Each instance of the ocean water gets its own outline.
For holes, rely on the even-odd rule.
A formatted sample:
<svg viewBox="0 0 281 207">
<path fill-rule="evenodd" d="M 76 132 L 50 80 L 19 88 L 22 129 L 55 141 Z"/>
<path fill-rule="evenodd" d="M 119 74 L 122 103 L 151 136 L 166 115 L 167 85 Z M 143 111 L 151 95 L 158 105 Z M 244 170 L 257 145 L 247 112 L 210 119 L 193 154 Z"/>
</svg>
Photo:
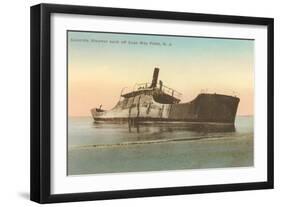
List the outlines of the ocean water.
<svg viewBox="0 0 281 207">
<path fill-rule="evenodd" d="M 68 175 L 74 175 L 106 173 L 134 172 L 168 170 L 197 169 L 239 167 L 253 166 L 253 116 L 237 116 L 235 123 L 235 129 L 227 132 L 219 130 L 200 130 L 191 128 L 183 124 L 150 124 L 128 127 L 128 124 L 118 124 L 94 123 L 91 117 L 70 117 L 68 121 L 68 155 L 67 161 Z"/>
</svg>

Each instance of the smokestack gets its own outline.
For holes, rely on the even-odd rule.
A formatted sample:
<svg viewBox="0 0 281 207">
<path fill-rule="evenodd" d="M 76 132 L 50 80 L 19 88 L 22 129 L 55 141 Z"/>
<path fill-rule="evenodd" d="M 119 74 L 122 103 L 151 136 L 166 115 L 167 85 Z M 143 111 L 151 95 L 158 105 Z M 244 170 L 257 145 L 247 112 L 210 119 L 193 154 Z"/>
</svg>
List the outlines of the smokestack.
<svg viewBox="0 0 281 207">
<path fill-rule="evenodd" d="M 153 88 L 157 86 L 158 76 L 159 72 L 159 68 L 154 68 L 153 78 L 151 84 L 150 88 Z"/>
</svg>

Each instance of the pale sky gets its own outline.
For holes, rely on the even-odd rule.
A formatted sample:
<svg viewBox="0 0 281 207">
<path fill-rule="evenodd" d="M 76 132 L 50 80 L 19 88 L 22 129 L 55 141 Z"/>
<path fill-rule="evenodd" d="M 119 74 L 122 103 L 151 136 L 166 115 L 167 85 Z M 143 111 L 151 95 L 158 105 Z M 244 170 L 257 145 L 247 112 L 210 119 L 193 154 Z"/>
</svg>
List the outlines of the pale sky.
<svg viewBox="0 0 281 207">
<path fill-rule="evenodd" d="M 87 32 L 78 32 L 68 31 L 68 104 L 69 116 L 90 116 L 90 108 L 97 107 L 102 104 L 104 109 L 110 109 L 116 104 L 119 99 L 121 90 L 125 87 L 124 92 L 131 90 L 136 83 L 151 82 L 153 71 L 155 67 L 160 67 L 159 79 L 166 85 L 182 93 L 181 103 L 188 102 L 195 98 L 202 90 L 230 95 L 234 92 L 240 99 L 238 110 L 238 115 L 253 115 L 254 71 L 254 40 L 208 38 L 146 35 Z"/>
</svg>

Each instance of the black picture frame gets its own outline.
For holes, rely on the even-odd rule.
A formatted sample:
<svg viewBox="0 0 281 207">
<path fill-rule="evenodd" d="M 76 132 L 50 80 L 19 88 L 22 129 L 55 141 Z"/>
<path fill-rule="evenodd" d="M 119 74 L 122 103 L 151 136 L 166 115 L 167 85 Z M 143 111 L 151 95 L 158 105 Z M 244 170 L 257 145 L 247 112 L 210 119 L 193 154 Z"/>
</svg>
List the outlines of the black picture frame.
<svg viewBox="0 0 281 207">
<path fill-rule="evenodd" d="M 31 34 L 30 38 L 31 48 L 31 55 L 30 59 L 31 65 L 31 135 L 30 139 L 31 145 L 30 159 L 31 163 L 30 184 L 30 199 L 35 202 L 42 203 L 81 201 L 111 199 L 128 198 L 152 196 L 159 196 L 187 194 L 250 190 L 261 189 L 271 189 L 274 185 L 274 154 L 273 139 L 274 107 L 273 103 L 274 89 L 273 67 L 274 37 L 274 20 L 269 18 L 221 15 L 186 13 L 178 12 L 111 8 L 49 4 L 40 4 L 31 7 Z M 50 109 L 51 105 L 51 93 L 50 82 L 51 78 L 50 69 L 50 51 L 50 36 L 51 28 L 50 17 L 52 13 L 59 13 L 124 17 L 173 20 L 201 22 L 242 24 L 253 25 L 262 25 L 267 26 L 267 73 L 268 77 L 267 92 L 267 111 L 268 115 L 267 120 L 267 181 L 263 182 L 256 182 L 197 186 L 175 187 L 144 189 L 113 191 L 76 193 L 68 194 L 51 194 L 51 179 L 50 175 L 51 165 L 50 153 L 51 147 L 50 139 L 51 119 Z"/>
</svg>

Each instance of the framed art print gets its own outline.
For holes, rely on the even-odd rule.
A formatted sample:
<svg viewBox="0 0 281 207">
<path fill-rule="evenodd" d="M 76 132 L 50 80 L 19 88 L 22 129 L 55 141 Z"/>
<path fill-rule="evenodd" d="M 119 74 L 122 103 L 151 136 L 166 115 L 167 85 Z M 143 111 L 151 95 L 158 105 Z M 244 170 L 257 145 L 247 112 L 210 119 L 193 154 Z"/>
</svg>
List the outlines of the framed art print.
<svg viewBox="0 0 281 207">
<path fill-rule="evenodd" d="M 108 199 L 186 194 L 273 188 L 273 19 L 269 18 L 200 14 L 160 11 L 46 4 L 41 4 L 31 7 L 31 200 L 42 203 Z"/>
</svg>

